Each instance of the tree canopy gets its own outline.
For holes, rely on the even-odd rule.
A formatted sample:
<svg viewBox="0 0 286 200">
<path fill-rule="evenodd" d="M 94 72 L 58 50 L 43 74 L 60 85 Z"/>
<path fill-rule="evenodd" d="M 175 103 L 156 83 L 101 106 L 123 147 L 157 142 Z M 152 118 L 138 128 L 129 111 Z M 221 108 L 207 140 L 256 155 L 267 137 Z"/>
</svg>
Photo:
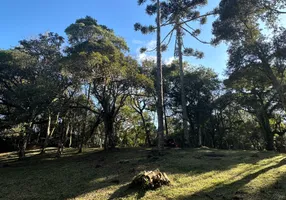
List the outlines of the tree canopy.
<svg viewBox="0 0 286 200">
<path fill-rule="evenodd" d="M 43 33 L 32 39 L 21 40 L 17 47 L 6 50 L 0 50 L 0 140 L 8 144 L 10 150 L 18 150 L 20 158 L 24 158 L 26 149 L 32 146 L 40 148 L 44 154 L 48 146 L 56 146 L 60 157 L 65 147 L 75 147 L 81 152 L 87 147 L 101 147 L 107 150 L 114 150 L 118 147 L 139 146 L 157 147 L 161 152 L 164 147 L 196 147 L 205 146 L 224 149 L 285 150 L 285 122 L 286 96 L 285 91 L 286 31 L 279 19 L 285 14 L 285 0 L 268 1 L 264 0 L 221 0 L 214 10 L 203 9 L 209 4 L 207 0 L 152 1 L 138 0 L 139 5 L 146 4 L 146 14 L 155 17 L 154 24 L 146 25 L 135 23 L 134 29 L 144 34 L 157 32 L 157 60 L 139 62 L 130 55 L 129 48 L 124 38 L 119 36 L 107 25 L 101 24 L 91 16 L 77 19 L 65 29 L 66 37 L 52 32 Z M 199 41 L 204 45 L 219 45 L 222 41 L 227 44 L 228 60 L 224 79 L 213 70 L 204 65 L 204 54 L 192 47 L 185 47 L 185 41 L 190 39 Z M 208 24 L 208 16 L 214 17 L 212 36 L 212 41 L 205 41 L 200 35 L 201 25 Z M 175 41 L 174 55 L 175 59 L 172 63 L 162 64 L 162 53 L 168 49 L 171 40 Z M 201 65 L 196 66 L 189 62 L 187 56 L 200 58 Z M 161 35 L 165 27 L 167 31 L 167 35 Z M 146 48 L 142 46 L 141 53 L 146 52 Z"/>
</svg>

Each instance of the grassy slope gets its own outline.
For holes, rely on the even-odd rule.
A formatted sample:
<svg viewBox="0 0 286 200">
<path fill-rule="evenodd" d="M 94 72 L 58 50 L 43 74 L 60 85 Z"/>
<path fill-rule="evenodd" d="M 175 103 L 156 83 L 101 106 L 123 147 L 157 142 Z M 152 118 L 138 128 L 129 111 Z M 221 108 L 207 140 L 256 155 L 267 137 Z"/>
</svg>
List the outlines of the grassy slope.
<svg viewBox="0 0 286 200">
<path fill-rule="evenodd" d="M 231 151 L 222 151 L 210 149 L 175 150 L 167 150 L 164 156 L 157 157 L 145 149 L 122 149 L 117 152 L 102 152 L 90 149 L 85 152 L 77 155 L 75 150 L 66 150 L 62 158 L 56 159 L 52 150 L 46 156 L 40 156 L 35 152 L 30 153 L 28 159 L 20 162 L 14 160 L 14 154 L 0 154 L 0 199 L 96 199 L 153 199 L 210 199 L 220 200 L 227 199 L 263 199 L 272 200 L 286 199 L 286 155 L 269 152 Z M 169 175 L 173 185 L 153 191 L 136 191 L 128 189 L 128 185 L 135 174 L 143 170 L 152 170 L 158 168 Z"/>
</svg>

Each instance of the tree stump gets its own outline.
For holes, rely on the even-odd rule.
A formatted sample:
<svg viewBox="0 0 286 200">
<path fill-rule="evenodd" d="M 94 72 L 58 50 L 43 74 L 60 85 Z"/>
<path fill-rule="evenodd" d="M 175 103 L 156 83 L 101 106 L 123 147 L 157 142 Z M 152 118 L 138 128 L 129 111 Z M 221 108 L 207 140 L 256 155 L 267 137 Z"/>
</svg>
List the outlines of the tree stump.
<svg viewBox="0 0 286 200">
<path fill-rule="evenodd" d="M 134 188 L 135 187 L 142 189 L 155 189 L 160 187 L 164 185 L 169 185 L 170 183 L 170 181 L 168 177 L 165 173 L 160 172 L 159 170 L 154 170 L 156 171 L 145 171 L 140 173 L 136 176 L 134 178 L 130 186 Z"/>
</svg>

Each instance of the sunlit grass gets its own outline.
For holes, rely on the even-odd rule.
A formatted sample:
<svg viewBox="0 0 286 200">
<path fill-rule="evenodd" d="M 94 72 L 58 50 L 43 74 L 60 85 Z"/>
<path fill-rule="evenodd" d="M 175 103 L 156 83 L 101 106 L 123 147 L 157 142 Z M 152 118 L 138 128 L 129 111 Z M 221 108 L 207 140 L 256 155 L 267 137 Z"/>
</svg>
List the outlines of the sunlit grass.
<svg viewBox="0 0 286 200">
<path fill-rule="evenodd" d="M 48 154 L 40 157 L 37 151 L 31 151 L 28 155 L 29 159 L 18 162 L 14 154 L 0 154 L 0 162 L 4 163 L 0 169 L 0 199 L 135 199 L 139 198 L 148 200 L 173 199 L 266 199 L 286 199 L 286 155 L 269 152 L 237 151 L 224 151 L 209 149 L 167 150 L 163 156 L 159 156 L 146 149 L 122 149 L 118 152 L 101 152 L 97 149 L 89 149 L 78 155 L 74 149 L 67 149 L 61 159 L 55 159 L 55 149 L 49 149 Z M 134 176 L 142 170 L 153 170 L 158 168 L 167 173 L 173 184 L 153 191 L 138 191 L 128 189 L 128 185 Z"/>
</svg>

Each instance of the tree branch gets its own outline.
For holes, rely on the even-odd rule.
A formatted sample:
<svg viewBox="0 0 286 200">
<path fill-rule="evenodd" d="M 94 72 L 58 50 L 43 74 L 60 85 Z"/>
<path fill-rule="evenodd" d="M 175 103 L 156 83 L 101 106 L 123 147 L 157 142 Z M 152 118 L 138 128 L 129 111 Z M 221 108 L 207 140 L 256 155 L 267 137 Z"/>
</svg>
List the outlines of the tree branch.
<svg viewBox="0 0 286 200">
<path fill-rule="evenodd" d="M 192 33 L 188 30 L 186 28 L 182 27 L 182 29 L 183 29 L 187 32 L 193 37 L 200 42 L 204 44 L 210 44 L 212 43 L 203 41 L 197 37 Z"/>
<path fill-rule="evenodd" d="M 204 17 L 216 14 L 216 12 L 214 11 L 207 13 L 203 15 L 200 15 L 200 16 L 189 19 L 178 24 L 180 25 L 180 26 L 188 22 L 196 20 Z M 169 22 L 171 23 L 167 23 L 163 25 L 160 26 L 165 26 L 170 25 L 176 23 L 174 22 Z"/>
</svg>

